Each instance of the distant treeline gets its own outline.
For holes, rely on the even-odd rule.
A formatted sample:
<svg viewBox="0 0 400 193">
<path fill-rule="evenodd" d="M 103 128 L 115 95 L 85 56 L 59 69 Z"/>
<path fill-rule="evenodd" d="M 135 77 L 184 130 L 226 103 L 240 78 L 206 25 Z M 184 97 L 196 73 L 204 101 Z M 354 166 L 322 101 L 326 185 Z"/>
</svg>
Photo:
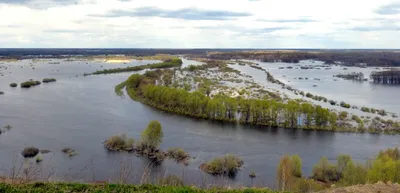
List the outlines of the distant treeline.
<svg viewBox="0 0 400 193">
<path fill-rule="evenodd" d="M 350 66 L 362 64 L 366 64 L 368 66 L 400 66 L 400 52 L 386 51 L 323 51 L 319 52 L 317 51 L 313 52 L 307 51 L 264 51 L 244 52 L 217 52 L 208 54 L 207 58 L 214 59 L 224 60 L 237 59 L 244 59 L 259 60 L 265 62 L 278 62 L 297 63 L 302 60 L 316 60 L 325 62 L 327 64 L 334 64 L 335 62 L 339 62 L 344 65 L 348 65 Z"/>
<path fill-rule="evenodd" d="M 182 64 L 183 63 L 181 59 L 177 58 L 173 58 L 164 61 L 160 63 L 151 64 L 136 66 L 127 67 L 123 68 L 120 68 L 106 69 L 94 72 L 93 75 L 104 74 L 118 73 L 125 72 L 130 72 L 143 70 L 148 69 L 170 68 L 173 67 L 180 67 Z"/>
</svg>

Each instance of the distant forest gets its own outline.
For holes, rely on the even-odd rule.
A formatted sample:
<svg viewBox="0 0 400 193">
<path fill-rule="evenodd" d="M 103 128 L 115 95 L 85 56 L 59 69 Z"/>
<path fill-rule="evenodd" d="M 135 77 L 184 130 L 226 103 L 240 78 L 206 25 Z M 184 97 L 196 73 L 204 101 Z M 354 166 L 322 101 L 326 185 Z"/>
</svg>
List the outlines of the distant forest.
<svg viewBox="0 0 400 193">
<path fill-rule="evenodd" d="M 247 52 L 242 51 L 240 52 L 216 52 L 208 55 L 208 58 L 213 59 L 225 60 L 234 59 L 242 59 L 259 60 L 265 62 L 278 62 L 297 63 L 302 60 L 313 60 L 322 61 L 328 64 L 334 64 L 339 62 L 343 65 L 353 66 L 356 65 L 364 64 L 368 66 L 400 66 L 400 52 L 396 51 L 333 51 L 323 50 L 321 51 L 269 51 Z"/>
<path fill-rule="evenodd" d="M 297 63 L 302 60 L 313 60 L 322 61 L 328 64 L 340 63 L 344 65 L 352 66 L 357 65 L 364 64 L 368 66 L 400 66 L 400 50 L 315 50 L 311 49 L 289 50 L 278 50 L 236 49 L 0 49 L 0 58 L 7 59 L 41 58 L 66 58 L 72 56 L 86 56 L 109 55 L 143 56 L 148 56 L 160 54 L 185 55 L 194 58 L 205 58 L 221 60 L 240 59 L 258 60 L 265 62 L 280 62 Z"/>
</svg>

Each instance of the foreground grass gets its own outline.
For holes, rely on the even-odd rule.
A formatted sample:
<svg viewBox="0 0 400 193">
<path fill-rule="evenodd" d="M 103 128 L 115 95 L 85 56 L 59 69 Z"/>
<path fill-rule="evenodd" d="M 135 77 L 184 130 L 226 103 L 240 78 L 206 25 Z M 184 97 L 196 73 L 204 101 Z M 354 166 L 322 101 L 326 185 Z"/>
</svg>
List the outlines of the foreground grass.
<svg viewBox="0 0 400 193">
<path fill-rule="evenodd" d="M 117 193 L 124 192 L 158 192 L 163 193 L 178 192 L 191 193 L 191 192 L 216 193 L 275 193 L 276 191 L 265 189 L 199 189 L 194 187 L 180 186 L 169 186 L 147 185 L 128 185 L 106 184 L 89 184 L 67 183 L 43 183 L 39 182 L 37 183 L 18 185 L 0 183 L 0 192 L 11 192 L 16 193 L 29 192 L 42 193 L 65 192 L 95 192 L 99 193 L 106 192 L 113 192 Z"/>
</svg>

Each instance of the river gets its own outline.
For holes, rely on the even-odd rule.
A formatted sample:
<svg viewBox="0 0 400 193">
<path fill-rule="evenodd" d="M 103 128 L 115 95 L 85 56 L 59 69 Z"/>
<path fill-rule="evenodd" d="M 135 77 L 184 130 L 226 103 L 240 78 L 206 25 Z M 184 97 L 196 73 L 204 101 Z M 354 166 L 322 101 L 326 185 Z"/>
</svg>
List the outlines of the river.
<svg viewBox="0 0 400 193">
<path fill-rule="evenodd" d="M 132 73 L 125 73 L 82 77 L 83 72 L 92 72 L 99 69 L 137 65 L 157 62 L 155 61 L 136 61 L 126 64 L 109 64 L 98 61 L 83 61 L 45 60 L 38 61 L 24 60 L 16 62 L 4 63 L 0 65 L 7 66 L 7 70 L 1 69 L 5 76 L 0 76 L 0 89 L 6 93 L 0 96 L 0 126 L 13 125 L 12 129 L 0 135 L 0 174 L 7 176 L 13 165 L 17 165 L 22 158 L 19 153 L 26 147 L 31 146 L 51 150 L 51 154 L 41 155 L 44 160 L 41 164 L 43 176 L 53 169 L 55 172 L 51 179 L 58 180 L 88 181 L 115 180 L 122 165 L 132 164 L 132 183 L 139 183 L 145 168 L 149 164 L 149 160 L 127 153 L 110 153 L 104 149 L 102 142 L 112 135 L 124 133 L 137 139 L 150 120 L 159 120 L 163 127 L 165 137 L 160 148 L 181 147 L 195 157 L 187 167 L 168 160 L 160 165 L 151 168 L 151 176 L 157 178 L 169 174 L 174 174 L 182 177 L 186 183 L 199 185 L 210 184 L 263 185 L 274 186 L 276 167 L 281 156 L 288 154 L 299 154 L 303 159 L 303 170 L 306 175 L 310 174 L 313 166 L 322 155 L 333 161 L 338 154 L 348 154 L 357 160 L 363 161 L 373 157 L 380 150 L 399 146 L 398 136 L 362 134 L 337 133 L 318 131 L 307 131 L 287 129 L 277 129 L 217 123 L 189 118 L 162 112 L 132 100 L 115 96 L 114 86 L 127 78 Z M 243 158 L 245 164 L 234 179 L 221 179 L 204 173 L 197 168 L 203 162 L 227 153 L 237 154 Z M 39 80 L 49 77 L 58 79 L 55 83 L 44 84 L 27 89 L 8 87 L 11 82 L 21 83 L 31 78 Z M 60 151 L 66 147 L 76 149 L 80 154 L 70 158 Z M 248 176 L 253 170 L 258 176 L 252 180 Z M 191 61 L 185 59 L 185 65 Z M 18 163 L 13 163 L 17 159 Z"/>
</svg>

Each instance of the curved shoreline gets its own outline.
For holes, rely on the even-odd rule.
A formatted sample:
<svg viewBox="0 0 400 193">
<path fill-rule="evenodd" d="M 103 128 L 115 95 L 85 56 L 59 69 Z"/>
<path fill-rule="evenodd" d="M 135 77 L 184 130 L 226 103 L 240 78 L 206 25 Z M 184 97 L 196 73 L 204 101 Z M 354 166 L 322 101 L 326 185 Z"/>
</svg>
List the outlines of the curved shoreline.
<svg viewBox="0 0 400 193">
<path fill-rule="evenodd" d="M 335 132 L 360 133 L 383 134 L 400 134 L 400 131 L 396 130 L 385 130 L 373 129 L 361 128 L 363 129 L 358 128 L 336 127 L 323 126 L 311 125 L 306 126 L 302 125 L 296 125 L 296 127 L 286 125 L 281 123 L 276 122 L 277 124 L 262 122 L 251 123 L 251 122 L 241 120 L 234 117 L 234 119 L 218 118 L 207 117 L 207 115 L 194 115 L 188 111 L 184 111 L 173 109 L 160 105 L 158 105 L 154 102 L 139 95 L 138 94 L 140 86 L 139 85 L 135 88 L 127 81 L 126 81 L 116 86 L 115 90 L 118 95 L 122 93 L 121 89 L 125 88 L 128 94 L 132 100 L 135 100 L 152 107 L 165 112 L 181 115 L 194 118 L 200 118 L 200 119 L 216 121 L 230 123 L 237 123 L 246 125 L 250 125 L 267 126 L 273 128 L 297 129 L 312 130 L 328 131 Z M 159 87 L 154 85 L 153 85 L 155 87 Z M 240 113 L 239 111 L 235 113 Z"/>
</svg>

